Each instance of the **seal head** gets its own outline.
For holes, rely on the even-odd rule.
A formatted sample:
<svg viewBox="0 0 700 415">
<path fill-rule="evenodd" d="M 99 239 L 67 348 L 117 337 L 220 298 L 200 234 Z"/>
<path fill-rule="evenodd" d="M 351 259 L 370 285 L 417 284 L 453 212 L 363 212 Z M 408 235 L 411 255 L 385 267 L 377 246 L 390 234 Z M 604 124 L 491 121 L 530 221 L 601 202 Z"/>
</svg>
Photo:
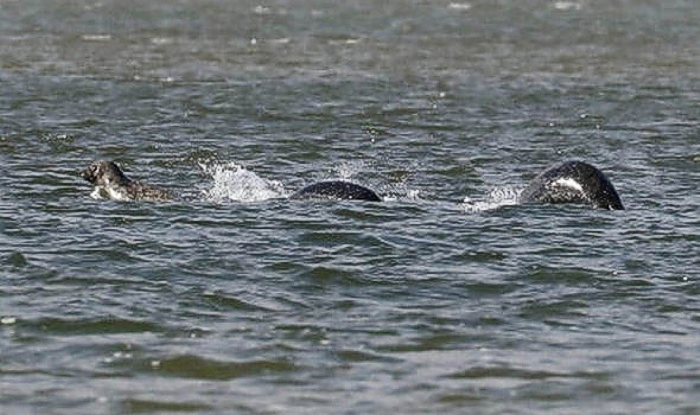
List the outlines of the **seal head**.
<svg viewBox="0 0 700 415">
<path fill-rule="evenodd" d="M 172 196 L 169 193 L 152 186 L 132 180 L 126 176 L 117 164 L 112 161 L 98 160 L 82 171 L 80 175 L 85 180 L 96 187 L 91 196 L 96 199 L 100 199 L 104 198 L 113 200 L 124 201 L 162 201 L 171 200 Z"/>
<path fill-rule="evenodd" d="M 519 199 L 523 203 L 550 203 L 555 204 L 568 203 L 583 204 L 598 208 L 613 210 L 623 210 L 624 208 L 620 198 L 613 185 L 599 169 L 587 163 L 580 161 L 567 161 L 548 168 L 531 181 L 521 194 Z"/>
<path fill-rule="evenodd" d="M 87 168 L 81 172 L 81 177 L 85 180 L 96 186 L 106 186 L 110 185 L 127 186 L 133 181 L 126 177 L 117 164 L 111 161 L 98 160 L 94 162 Z"/>
</svg>

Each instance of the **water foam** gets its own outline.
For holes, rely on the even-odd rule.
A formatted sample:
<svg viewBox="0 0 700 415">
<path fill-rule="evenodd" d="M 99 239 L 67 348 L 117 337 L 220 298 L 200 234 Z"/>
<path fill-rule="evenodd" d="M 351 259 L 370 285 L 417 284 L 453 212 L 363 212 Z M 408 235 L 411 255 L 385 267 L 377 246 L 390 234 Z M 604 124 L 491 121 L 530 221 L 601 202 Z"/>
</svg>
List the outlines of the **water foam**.
<svg viewBox="0 0 700 415">
<path fill-rule="evenodd" d="M 410 189 L 404 185 L 386 185 L 378 189 L 380 194 L 383 201 L 392 202 L 400 201 L 400 200 L 413 202 L 422 200 L 420 196 L 420 190 L 416 189 Z"/>
<path fill-rule="evenodd" d="M 524 189 L 523 187 L 511 186 L 505 185 L 507 186 L 501 186 L 491 189 L 484 198 L 475 200 L 469 197 L 470 196 L 465 197 L 461 206 L 466 212 L 473 213 L 487 211 L 497 209 L 504 206 L 509 206 L 518 204 L 520 194 L 521 194 Z"/>
<path fill-rule="evenodd" d="M 277 198 L 289 197 L 288 193 L 284 188 L 281 182 L 263 178 L 251 171 L 233 162 L 226 163 L 198 163 L 203 172 L 211 177 L 213 181 L 210 188 L 203 190 L 204 198 L 209 201 L 216 202 L 230 201 L 245 202 L 257 202 Z"/>
</svg>

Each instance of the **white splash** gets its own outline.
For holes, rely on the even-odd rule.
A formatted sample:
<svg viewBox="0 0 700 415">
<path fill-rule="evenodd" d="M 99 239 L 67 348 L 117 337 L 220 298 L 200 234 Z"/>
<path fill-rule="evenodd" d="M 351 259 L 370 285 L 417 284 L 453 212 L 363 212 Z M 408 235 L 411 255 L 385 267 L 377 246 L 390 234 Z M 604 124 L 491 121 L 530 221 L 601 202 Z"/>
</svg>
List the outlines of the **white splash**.
<svg viewBox="0 0 700 415">
<path fill-rule="evenodd" d="M 493 210 L 504 206 L 508 206 L 518 204 L 519 197 L 523 189 L 513 186 L 503 186 L 491 189 L 487 195 L 482 199 L 475 200 L 467 196 L 461 205 L 463 210 L 469 213 L 483 212 L 484 211 Z"/>
<path fill-rule="evenodd" d="M 448 5 L 448 8 L 453 10 L 457 10 L 466 11 L 471 9 L 472 5 L 468 3 L 459 3 L 453 2 Z"/>
<path fill-rule="evenodd" d="M 388 202 L 395 202 L 400 200 L 416 202 L 421 200 L 420 194 L 420 190 L 414 189 L 409 189 L 404 186 L 384 186 L 379 192 L 383 201 Z"/>
<path fill-rule="evenodd" d="M 82 40 L 87 41 L 95 42 L 108 41 L 112 39 L 111 35 L 109 34 L 101 34 L 95 33 L 97 34 L 83 34 L 81 37 Z"/>
<path fill-rule="evenodd" d="M 15 324 L 17 320 L 16 317 L 2 317 L 0 320 L 0 324 L 5 325 L 10 325 Z"/>
<path fill-rule="evenodd" d="M 203 172 L 212 177 L 213 181 L 211 188 L 203 190 L 205 200 L 215 202 L 231 201 L 244 202 L 257 202 L 277 198 L 288 197 L 288 193 L 285 190 L 281 182 L 263 178 L 251 171 L 233 162 L 223 164 L 215 163 L 211 164 L 203 163 L 198 163 Z"/>
<path fill-rule="evenodd" d="M 557 1 L 553 3 L 553 7 L 557 10 L 567 11 L 570 10 L 581 10 L 582 6 L 581 3 L 572 1 Z"/>
</svg>

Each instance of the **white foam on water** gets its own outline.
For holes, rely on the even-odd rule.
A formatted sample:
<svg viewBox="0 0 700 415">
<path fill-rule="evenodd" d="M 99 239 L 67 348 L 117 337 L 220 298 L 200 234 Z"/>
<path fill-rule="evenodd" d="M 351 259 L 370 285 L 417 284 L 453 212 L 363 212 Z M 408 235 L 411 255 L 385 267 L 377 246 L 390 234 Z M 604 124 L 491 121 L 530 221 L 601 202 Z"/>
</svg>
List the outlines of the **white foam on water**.
<svg viewBox="0 0 700 415">
<path fill-rule="evenodd" d="M 450 9 L 455 10 L 466 11 L 471 9 L 472 5 L 469 3 L 463 3 L 453 2 L 448 5 L 449 10 Z"/>
<path fill-rule="evenodd" d="M 17 320 L 16 317 L 15 317 L 7 316 L 9 317 L 4 317 L 0 318 L 0 324 L 5 325 L 10 325 L 15 324 Z"/>
<path fill-rule="evenodd" d="M 395 202 L 400 200 L 407 201 L 418 201 L 422 200 L 420 196 L 420 190 L 414 189 L 410 189 L 403 187 L 393 186 L 395 187 L 386 187 L 378 192 L 382 200 L 388 202 Z"/>
<path fill-rule="evenodd" d="M 570 10 L 581 10 L 582 6 L 581 3 L 573 1 L 557 1 L 553 3 L 553 7 L 557 10 L 567 11 Z"/>
<path fill-rule="evenodd" d="M 274 180 L 270 180 L 260 177 L 255 173 L 233 162 L 223 163 L 215 163 L 199 163 L 200 167 L 205 174 L 209 175 L 212 179 L 211 187 L 207 189 L 203 190 L 205 200 L 213 202 L 235 201 L 238 202 L 257 202 L 277 198 L 289 197 L 281 182 Z"/>
<path fill-rule="evenodd" d="M 490 190 L 485 197 L 478 199 L 473 199 L 468 196 L 464 198 L 463 202 L 461 206 L 466 212 L 473 213 L 493 210 L 505 206 L 518 205 L 519 197 L 523 189 L 522 187 L 510 186 L 500 186 Z"/>
</svg>

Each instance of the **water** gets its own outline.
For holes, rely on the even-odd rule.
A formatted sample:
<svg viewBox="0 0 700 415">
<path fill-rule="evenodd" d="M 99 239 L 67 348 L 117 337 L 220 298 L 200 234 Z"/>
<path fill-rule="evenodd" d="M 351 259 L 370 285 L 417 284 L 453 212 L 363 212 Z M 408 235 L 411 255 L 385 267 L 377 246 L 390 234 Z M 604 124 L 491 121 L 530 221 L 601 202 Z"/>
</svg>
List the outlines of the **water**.
<svg viewBox="0 0 700 415">
<path fill-rule="evenodd" d="M 505 1 L 191 2 L 36 1 L 0 3 L 0 348 L 0 412 L 13 414 L 176 413 L 565 413 L 698 413 L 700 326 L 698 295 L 700 119 L 700 9 L 685 1 Z M 599 166 L 615 185 L 628 210 L 612 212 L 569 206 L 520 206 L 511 204 L 521 187 L 548 165 L 575 157 Z M 181 198 L 164 204 L 95 201 L 77 172 L 97 158 L 116 159 L 132 177 L 173 189 Z M 327 178 L 345 178 L 377 189 L 384 203 L 306 202 L 286 198 L 302 186 Z"/>
</svg>

